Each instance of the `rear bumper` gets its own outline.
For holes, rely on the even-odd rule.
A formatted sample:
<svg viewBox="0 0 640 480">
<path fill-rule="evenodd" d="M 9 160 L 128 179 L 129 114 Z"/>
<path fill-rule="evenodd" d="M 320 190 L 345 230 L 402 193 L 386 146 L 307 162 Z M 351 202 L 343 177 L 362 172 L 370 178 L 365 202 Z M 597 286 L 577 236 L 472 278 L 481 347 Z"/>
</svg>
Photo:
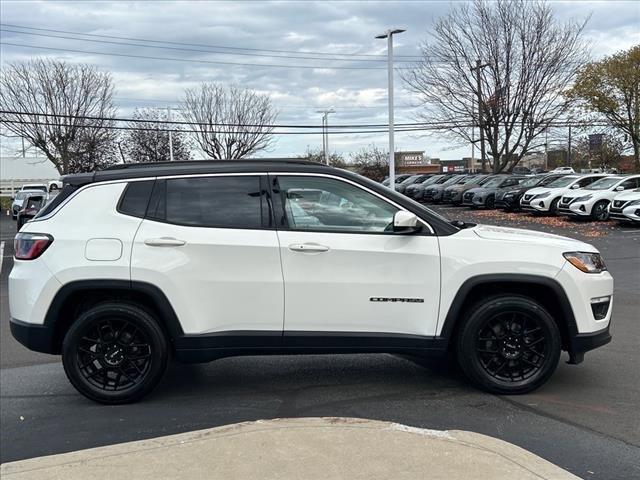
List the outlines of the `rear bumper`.
<svg viewBox="0 0 640 480">
<path fill-rule="evenodd" d="M 53 343 L 53 329 L 46 325 L 39 325 L 26 323 L 12 318 L 10 320 L 10 329 L 13 336 L 17 341 L 29 349 L 35 351 L 44 353 L 55 354 L 60 353 L 55 350 Z"/>
<path fill-rule="evenodd" d="M 609 325 L 607 327 L 601 330 L 595 332 L 575 335 L 570 339 L 569 353 L 570 357 L 569 364 L 577 364 L 583 362 L 584 354 L 587 352 L 607 344 L 611 341 L 612 337 L 611 337 Z"/>
</svg>

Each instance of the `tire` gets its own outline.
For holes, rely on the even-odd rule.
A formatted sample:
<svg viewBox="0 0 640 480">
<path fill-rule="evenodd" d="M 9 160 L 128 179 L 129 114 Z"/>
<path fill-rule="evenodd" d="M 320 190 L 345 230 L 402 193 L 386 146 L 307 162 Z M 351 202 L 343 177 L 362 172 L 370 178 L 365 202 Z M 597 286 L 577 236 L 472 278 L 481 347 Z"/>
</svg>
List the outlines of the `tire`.
<svg viewBox="0 0 640 480">
<path fill-rule="evenodd" d="M 596 221 L 604 221 L 608 220 L 609 216 L 607 207 L 609 202 L 603 200 L 596 203 L 592 208 L 591 214 L 591 218 Z"/>
<path fill-rule="evenodd" d="M 554 216 L 557 215 L 557 209 L 560 198 L 555 198 L 550 205 L 549 210 L 549 214 Z"/>
<path fill-rule="evenodd" d="M 65 373 L 72 384 L 81 394 L 94 401 L 106 404 L 121 404 L 135 402 L 153 390 L 161 379 L 166 369 L 168 357 L 167 338 L 154 317 L 138 305 L 118 302 L 106 302 L 97 305 L 82 313 L 69 329 L 64 338 L 62 349 L 62 357 Z"/>
<path fill-rule="evenodd" d="M 495 207 L 495 197 L 493 196 L 489 196 L 485 201 L 485 208 L 488 209 L 494 209 Z"/>
<path fill-rule="evenodd" d="M 16 225 L 17 231 L 21 231 L 20 230 L 25 223 L 22 217 L 18 217 L 17 219 L 17 223 Z"/>
<path fill-rule="evenodd" d="M 499 295 L 480 302 L 470 308 L 456 339 L 456 353 L 458 362 L 462 370 L 472 383 L 482 389 L 495 394 L 522 394 L 530 392 L 538 388 L 548 380 L 557 367 L 561 351 L 561 338 L 559 329 L 551 316 L 542 305 L 528 297 L 516 295 Z"/>
</svg>

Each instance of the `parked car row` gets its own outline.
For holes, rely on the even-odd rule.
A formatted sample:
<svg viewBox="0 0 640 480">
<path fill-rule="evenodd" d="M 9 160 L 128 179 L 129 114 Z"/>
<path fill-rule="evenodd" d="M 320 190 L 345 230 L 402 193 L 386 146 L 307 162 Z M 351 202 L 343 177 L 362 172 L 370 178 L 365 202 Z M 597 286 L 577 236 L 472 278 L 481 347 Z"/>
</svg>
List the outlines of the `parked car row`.
<svg viewBox="0 0 640 480">
<path fill-rule="evenodd" d="M 436 204 L 442 203 L 473 208 L 498 208 L 508 211 L 522 211 L 533 214 L 559 215 L 601 221 L 611 219 L 621 222 L 640 224 L 640 175 L 627 175 L 600 173 L 578 174 L 568 171 L 559 171 L 531 176 L 508 174 L 440 174 L 406 175 L 396 177 L 396 190 L 419 202 Z"/>
<path fill-rule="evenodd" d="M 59 192 L 59 182 L 49 182 L 49 184 L 24 184 L 15 195 L 11 197 L 12 202 L 10 211 L 13 220 L 17 220 L 17 230 L 19 231 L 24 224 L 36 216 L 39 211 Z"/>
</svg>

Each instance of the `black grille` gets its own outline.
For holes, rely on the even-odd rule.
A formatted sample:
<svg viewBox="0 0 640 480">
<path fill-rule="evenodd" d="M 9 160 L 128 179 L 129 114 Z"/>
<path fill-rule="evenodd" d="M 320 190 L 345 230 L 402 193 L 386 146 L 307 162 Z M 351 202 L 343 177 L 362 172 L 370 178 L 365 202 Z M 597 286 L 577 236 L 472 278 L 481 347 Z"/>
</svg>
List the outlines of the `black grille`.
<svg viewBox="0 0 640 480">
<path fill-rule="evenodd" d="M 469 201 L 472 200 L 472 199 L 475 194 L 473 193 L 466 193 L 465 192 L 464 199 Z"/>
<path fill-rule="evenodd" d="M 531 199 L 534 196 L 531 194 L 527 195 L 524 195 L 524 200 L 528 200 L 527 201 Z"/>
<path fill-rule="evenodd" d="M 613 202 L 613 207 L 618 208 L 622 208 L 623 206 L 626 202 L 622 200 L 617 200 Z"/>
</svg>

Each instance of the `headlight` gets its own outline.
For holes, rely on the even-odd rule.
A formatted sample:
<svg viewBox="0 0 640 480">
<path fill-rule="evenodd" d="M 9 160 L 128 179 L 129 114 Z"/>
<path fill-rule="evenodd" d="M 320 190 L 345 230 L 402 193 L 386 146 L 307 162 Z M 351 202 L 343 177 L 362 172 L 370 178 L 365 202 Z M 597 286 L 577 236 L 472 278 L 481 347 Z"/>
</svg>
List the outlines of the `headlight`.
<svg viewBox="0 0 640 480">
<path fill-rule="evenodd" d="M 567 252 L 562 255 L 574 266 L 583 272 L 588 273 L 599 273 L 607 270 L 606 266 L 600 254 L 599 253 L 577 252 Z"/>
<path fill-rule="evenodd" d="M 539 199 L 544 198 L 548 196 L 549 196 L 550 192 L 544 192 L 539 194 L 538 194 L 533 197 L 533 199 Z"/>
<path fill-rule="evenodd" d="M 575 202 L 583 202 L 588 200 L 592 198 L 592 195 L 588 195 L 580 197 L 579 197 L 575 199 Z"/>
</svg>

